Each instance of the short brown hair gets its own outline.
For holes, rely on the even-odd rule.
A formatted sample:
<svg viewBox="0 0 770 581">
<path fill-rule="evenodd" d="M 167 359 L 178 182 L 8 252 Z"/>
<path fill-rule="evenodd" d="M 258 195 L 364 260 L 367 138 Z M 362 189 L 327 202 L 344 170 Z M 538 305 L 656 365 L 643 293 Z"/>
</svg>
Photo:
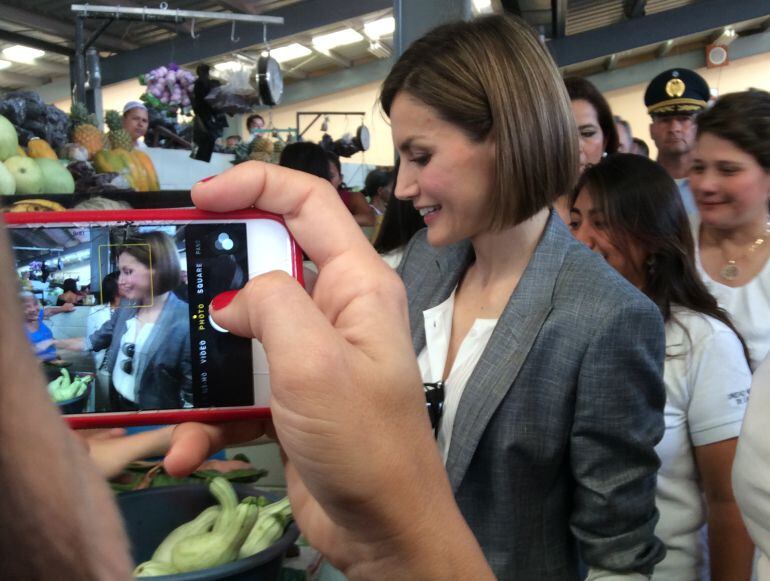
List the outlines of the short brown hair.
<svg viewBox="0 0 770 581">
<path fill-rule="evenodd" d="M 697 118 L 697 136 L 708 133 L 732 143 L 740 149 L 753 156 L 766 172 L 770 172 L 770 93 L 756 89 L 750 89 L 746 91 L 726 94 L 719 98 L 711 108 L 699 114 Z"/>
<path fill-rule="evenodd" d="M 151 232 L 134 233 L 126 239 L 125 243 L 116 249 L 116 258 L 125 252 L 150 269 L 154 294 L 159 295 L 173 290 L 181 283 L 181 271 L 178 253 L 173 239 L 162 231 L 149 231 Z"/>
<path fill-rule="evenodd" d="M 451 23 L 436 28 L 412 44 L 398 60 L 383 84 L 380 99 L 384 112 L 389 115 L 395 96 L 403 91 L 436 110 L 441 118 L 463 130 L 472 141 L 479 142 L 491 138 L 495 146 L 495 191 L 489 199 L 489 227 L 498 230 L 523 222 L 573 188 L 579 163 L 577 134 L 566 90 L 553 60 L 541 44 L 534 30 L 522 20 L 511 16 L 493 15 L 466 22 Z"/>
</svg>

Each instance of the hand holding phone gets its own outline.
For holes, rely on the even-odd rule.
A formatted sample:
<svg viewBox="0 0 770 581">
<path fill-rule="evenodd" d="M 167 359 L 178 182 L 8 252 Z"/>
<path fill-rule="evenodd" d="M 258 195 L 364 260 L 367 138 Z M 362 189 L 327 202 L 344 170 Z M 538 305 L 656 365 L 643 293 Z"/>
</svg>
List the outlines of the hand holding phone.
<svg viewBox="0 0 770 581">
<path fill-rule="evenodd" d="M 409 330 L 405 291 L 396 274 L 377 256 L 330 185 L 312 176 L 265 164 L 246 163 L 192 190 L 197 205 L 210 210 L 230 210 L 253 205 L 285 215 L 286 224 L 321 271 L 311 299 L 297 283 L 278 272 L 255 278 L 226 305 L 212 313 L 216 322 L 236 334 L 259 337 L 264 343 L 271 370 L 273 423 L 288 460 L 285 471 L 293 510 L 304 535 L 340 569 L 354 564 L 362 576 L 391 576 L 411 562 L 422 563 L 448 546 L 472 575 L 491 577 L 481 552 L 459 513 L 431 430 Z M 177 430 L 165 466 L 174 474 L 190 467 L 214 446 L 220 446 L 251 434 L 260 427 L 245 423 L 211 426 L 182 425 Z M 421 576 L 413 570 L 403 577 Z"/>
</svg>

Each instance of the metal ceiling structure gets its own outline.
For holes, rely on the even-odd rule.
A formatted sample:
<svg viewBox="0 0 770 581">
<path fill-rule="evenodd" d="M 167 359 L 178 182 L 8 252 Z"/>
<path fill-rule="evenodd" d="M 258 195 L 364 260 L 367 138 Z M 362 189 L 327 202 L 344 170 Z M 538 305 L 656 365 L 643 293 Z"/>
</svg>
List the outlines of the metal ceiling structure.
<svg viewBox="0 0 770 581">
<path fill-rule="evenodd" d="M 667 56 L 701 52 L 728 26 L 735 30 L 743 51 L 770 52 L 770 1 L 762 0 L 492 0 L 491 10 L 518 14 L 537 28 L 560 66 L 569 74 L 604 75 Z M 268 27 L 268 45 L 273 49 L 297 42 L 311 49 L 308 56 L 283 63 L 288 93 L 308 94 L 310 82 L 322 91 L 343 85 L 382 77 L 391 63 L 394 41 L 392 33 L 381 38 L 375 51 L 372 41 L 364 36 L 363 40 L 328 51 L 314 49 L 311 37 L 346 27 L 362 32 L 365 23 L 393 13 L 394 0 L 173 0 L 167 3 L 170 9 L 241 13 L 284 17 L 285 25 Z M 192 68 L 201 61 L 213 64 L 233 59 L 235 53 L 254 58 L 266 49 L 262 26 L 238 25 L 234 36 L 231 25 L 220 20 L 197 21 L 193 32 L 191 21 L 169 22 L 115 20 L 96 39 L 94 45 L 100 53 L 103 85 L 125 80 L 172 61 Z M 36 89 L 49 83 L 66 81 L 70 74 L 69 57 L 74 53 L 75 21 L 70 0 L 11 0 L 0 3 L 0 60 L 4 48 L 19 44 L 45 50 L 45 55 L 27 63 L 11 61 L 0 73 L 0 93 L 16 89 Z M 128 7 L 144 7 L 142 0 L 100 0 L 98 4 Z M 85 33 L 88 38 L 99 29 L 99 21 L 87 21 Z"/>
</svg>

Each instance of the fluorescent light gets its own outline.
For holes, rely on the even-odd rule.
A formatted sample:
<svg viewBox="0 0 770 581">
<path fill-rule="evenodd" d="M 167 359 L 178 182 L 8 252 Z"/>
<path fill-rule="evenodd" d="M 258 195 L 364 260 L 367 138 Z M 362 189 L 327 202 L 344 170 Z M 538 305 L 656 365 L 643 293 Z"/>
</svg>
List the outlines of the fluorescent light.
<svg viewBox="0 0 770 581">
<path fill-rule="evenodd" d="M 240 70 L 243 66 L 241 62 L 235 61 L 228 61 L 224 62 L 218 63 L 214 65 L 214 69 L 221 72 L 230 71 Z"/>
<path fill-rule="evenodd" d="M 293 43 L 289 45 L 277 48 L 271 49 L 269 53 L 270 56 L 280 63 L 286 62 L 311 55 L 312 51 L 303 45 L 298 43 Z M 263 52 L 263 56 L 267 56 L 268 52 Z"/>
<path fill-rule="evenodd" d="M 476 12 L 480 13 L 488 11 L 491 11 L 492 5 L 491 0 L 472 0 L 472 5 Z"/>
<path fill-rule="evenodd" d="M 5 60 L 0 60 L 0 70 L 5 69 L 11 66 L 13 64 L 9 61 Z"/>
<path fill-rule="evenodd" d="M 3 55 L 13 61 L 22 62 L 32 62 L 37 58 L 42 57 L 45 53 L 44 51 L 20 45 L 16 45 L 9 47 L 2 50 Z"/>
<path fill-rule="evenodd" d="M 312 38 L 312 44 L 318 51 L 330 50 L 337 47 L 356 43 L 363 40 L 363 36 L 358 32 L 351 28 L 347 28 L 334 32 L 317 36 Z"/>
<path fill-rule="evenodd" d="M 370 39 L 375 41 L 384 36 L 392 34 L 395 29 L 395 19 L 392 15 L 381 19 L 370 22 L 364 24 L 364 32 Z"/>
</svg>

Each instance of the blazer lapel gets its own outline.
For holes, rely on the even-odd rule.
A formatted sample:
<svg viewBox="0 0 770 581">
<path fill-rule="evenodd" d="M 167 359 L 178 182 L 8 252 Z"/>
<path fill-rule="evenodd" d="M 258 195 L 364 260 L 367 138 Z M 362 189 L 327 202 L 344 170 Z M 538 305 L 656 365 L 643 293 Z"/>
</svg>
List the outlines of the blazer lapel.
<svg viewBox="0 0 770 581">
<path fill-rule="evenodd" d="M 416 355 L 420 353 L 426 344 L 423 312 L 441 303 L 449 297 L 461 277 L 473 259 L 473 250 L 469 242 L 464 242 L 450 246 L 443 250 L 432 252 L 425 258 L 421 273 L 409 286 L 409 306 L 410 326 L 412 330 L 413 345 Z"/>
<path fill-rule="evenodd" d="M 457 491 L 480 440 L 492 416 L 514 383 L 552 307 L 552 298 L 557 278 L 568 247 L 574 240 L 560 219 L 552 213 L 540 242 L 505 310 L 499 319 L 487 346 L 466 385 L 457 410 L 446 465 L 453 489 Z"/>
</svg>

